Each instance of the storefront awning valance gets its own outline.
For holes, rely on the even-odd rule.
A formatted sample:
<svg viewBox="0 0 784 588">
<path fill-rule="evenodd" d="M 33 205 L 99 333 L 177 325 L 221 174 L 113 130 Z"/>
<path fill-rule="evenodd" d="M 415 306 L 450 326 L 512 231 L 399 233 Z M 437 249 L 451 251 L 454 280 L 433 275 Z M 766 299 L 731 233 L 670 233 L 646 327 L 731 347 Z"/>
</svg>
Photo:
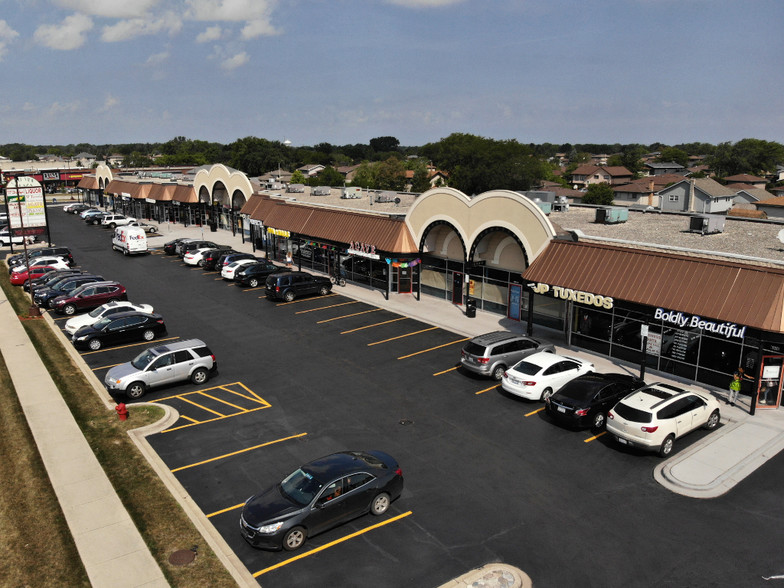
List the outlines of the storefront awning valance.
<svg viewBox="0 0 784 588">
<path fill-rule="evenodd" d="M 129 182 L 121 180 L 112 180 L 105 188 L 105 193 L 118 195 L 125 194 L 129 194 L 134 199 L 146 199 L 153 184 L 145 183 Z"/>
<path fill-rule="evenodd" d="M 542 283 L 611 297 L 615 299 L 668 309 L 748 326 L 771 332 L 784 333 L 784 270 L 729 261 L 688 256 L 657 250 L 646 250 L 602 244 L 553 240 L 522 275 L 528 283 Z"/>
<path fill-rule="evenodd" d="M 157 201 L 171 201 L 177 184 L 152 184 L 148 194 L 147 198 Z"/>
<path fill-rule="evenodd" d="M 183 203 L 198 203 L 198 198 L 193 186 L 187 185 L 182 185 L 178 184 L 175 189 L 172 196 L 172 200 Z"/>
<path fill-rule="evenodd" d="M 98 190 L 99 186 L 97 178 L 94 176 L 86 176 L 81 179 L 77 185 L 77 188 L 92 190 Z"/>
<path fill-rule="evenodd" d="M 379 251 L 401 254 L 418 254 L 418 248 L 404 222 L 384 216 L 294 204 L 257 196 L 253 196 L 240 211 L 249 215 L 254 219 L 262 221 L 266 226 L 287 231 L 316 240 L 325 240 L 338 243 L 360 242 L 374 246 Z"/>
</svg>

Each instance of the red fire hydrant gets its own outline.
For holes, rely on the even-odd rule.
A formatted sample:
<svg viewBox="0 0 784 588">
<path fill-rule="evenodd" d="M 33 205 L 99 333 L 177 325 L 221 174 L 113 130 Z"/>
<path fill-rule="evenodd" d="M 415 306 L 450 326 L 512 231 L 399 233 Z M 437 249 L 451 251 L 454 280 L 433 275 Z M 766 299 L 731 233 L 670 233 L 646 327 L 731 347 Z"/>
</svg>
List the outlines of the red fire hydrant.
<svg viewBox="0 0 784 588">
<path fill-rule="evenodd" d="M 125 404 L 120 402 L 115 408 L 115 409 L 120 420 L 123 421 L 127 420 L 129 414 Z"/>
</svg>

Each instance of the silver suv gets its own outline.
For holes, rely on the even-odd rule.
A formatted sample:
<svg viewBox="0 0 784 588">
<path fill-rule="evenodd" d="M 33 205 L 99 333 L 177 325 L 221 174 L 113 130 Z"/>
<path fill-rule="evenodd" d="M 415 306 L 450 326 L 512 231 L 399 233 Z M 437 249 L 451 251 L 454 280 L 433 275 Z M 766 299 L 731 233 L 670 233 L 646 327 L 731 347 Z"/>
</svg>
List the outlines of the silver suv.
<svg viewBox="0 0 784 588">
<path fill-rule="evenodd" d="M 461 351 L 461 363 L 463 367 L 479 375 L 491 377 L 499 382 L 502 378 L 505 370 L 527 356 L 537 352 L 555 352 L 554 346 L 524 335 L 501 331 L 478 336 L 466 343 Z"/>
<path fill-rule="evenodd" d="M 140 399 L 149 388 L 187 380 L 197 385 L 204 384 L 217 370 L 217 363 L 214 355 L 202 340 L 192 339 L 175 343 L 148 348 L 130 362 L 119 365 L 110 369 L 105 378 L 104 382 L 109 392 L 123 392 L 130 399 Z"/>
</svg>

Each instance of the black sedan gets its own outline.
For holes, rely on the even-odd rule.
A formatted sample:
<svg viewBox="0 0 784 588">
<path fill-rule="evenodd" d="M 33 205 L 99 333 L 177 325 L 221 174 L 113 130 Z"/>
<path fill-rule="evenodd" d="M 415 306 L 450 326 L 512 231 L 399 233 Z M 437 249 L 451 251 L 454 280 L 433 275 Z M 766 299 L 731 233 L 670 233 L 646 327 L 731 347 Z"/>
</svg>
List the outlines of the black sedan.
<svg viewBox="0 0 784 588">
<path fill-rule="evenodd" d="M 151 341 L 158 336 L 166 334 L 166 328 L 162 317 L 157 314 L 149 314 L 136 311 L 128 311 L 114 314 L 104 318 L 91 325 L 82 327 L 73 334 L 72 341 L 75 347 L 80 349 L 85 348 L 95 351 L 107 345 L 122 343 L 130 341 Z"/>
<path fill-rule="evenodd" d="M 326 456 L 302 466 L 280 482 L 247 500 L 240 515 L 240 532 L 249 544 L 257 548 L 292 551 L 300 548 L 308 537 L 327 530 L 369 512 L 377 516 L 385 514 L 392 502 L 401 495 L 404 484 L 402 472 L 396 461 L 385 452 L 374 451 L 346 451 Z"/>
<path fill-rule="evenodd" d="M 189 241 L 193 239 L 187 238 L 177 238 L 165 243 L 162 248 L 164 253 L 167 255 L 176 255 L 176 248 L 178 244 L 184 241 Z"/>
<path fill-rule="evenodd" d="M 289 268 L 280 267 L 268 260 L 264 260 L 256 263 L 246 265 L 236 272 L 234 278 L 238 285 L 255 288 L 264 283 L 267 276 L 273 273 L 285 271 Z"/>
<path fill-rule="evenodd" d="M 615 373 L 588 373 L 571 380 L 545 401 L 547 413 L 557 421 L 578 428 L 588 428 L 601 429 L 605 426 L 607 412 L 622 398 L 645 385 L 644 381 L 632 375 Z"/>
<path fill-rule="evenodd" d="M 214 271 L 216 268 L 216 264 L 220 257 L 228 253 L 240 253 L 231 249 L 226 250 L 224 249 L 214 249 L 204 253 L 202 257 L 203 264 L 200 266 L 207 271 Z"/>
</svg>

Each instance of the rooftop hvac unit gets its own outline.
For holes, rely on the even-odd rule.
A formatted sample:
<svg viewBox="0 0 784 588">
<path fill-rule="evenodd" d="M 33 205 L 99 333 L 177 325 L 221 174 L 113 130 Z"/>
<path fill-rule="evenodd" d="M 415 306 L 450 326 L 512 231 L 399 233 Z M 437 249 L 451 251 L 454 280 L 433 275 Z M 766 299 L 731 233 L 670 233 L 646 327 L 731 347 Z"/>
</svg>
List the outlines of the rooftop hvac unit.
<svg viewBox="0 0 784 588">
<path fill-rule="evenodd" d="M 376 197 L 375 201 L 378 203 L 389 203 L 394 202 L 397 196 L 396 192 L 392 191 L 381 191 Z"/>
<path fill-rule="evenodd" d="M 626 222 L 628 219 L 628 209 L 625 207 L 600 207 L 596 209 L 596 215 L 595 222 L 603 224 L 614 224 Z"/>
<path fill-rule="evenodd" d="M 690 223 L 689 230 L 693 232 L 699 232 L 704 235 L 709 234 L 720 233 L 724 231 L 725 217 L 721 215 L 709 215 L 697 215 L 690 217 Z"/>
</svg>

